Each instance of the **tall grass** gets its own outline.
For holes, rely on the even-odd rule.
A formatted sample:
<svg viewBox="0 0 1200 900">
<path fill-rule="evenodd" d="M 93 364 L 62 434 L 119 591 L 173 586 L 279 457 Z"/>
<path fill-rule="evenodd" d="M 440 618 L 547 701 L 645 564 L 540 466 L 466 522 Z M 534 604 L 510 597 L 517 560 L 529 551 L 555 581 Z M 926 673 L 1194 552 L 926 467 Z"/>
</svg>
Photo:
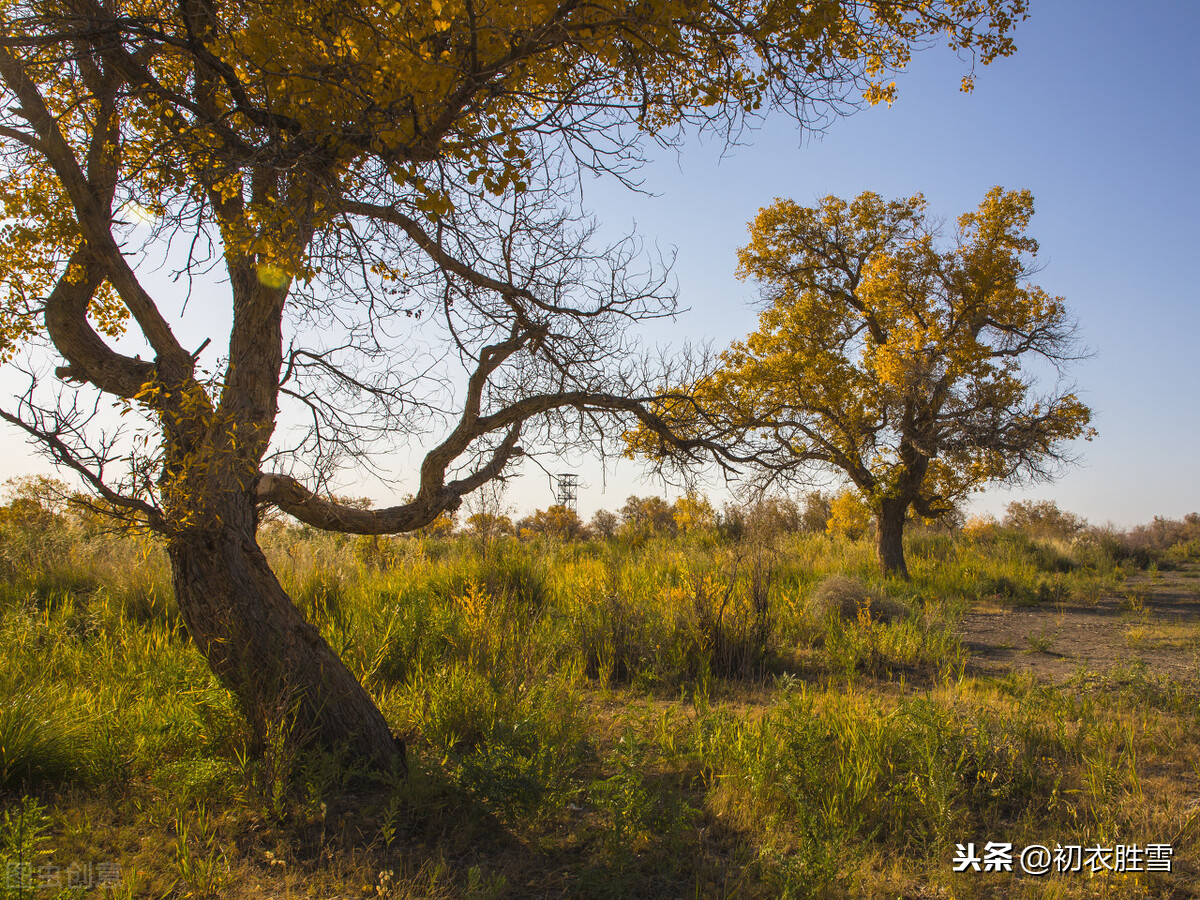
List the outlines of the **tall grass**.
<svg viewBox="0 0 1200 900">
<path fill-rule="evenodd" d="M 338 792 L 351 789 L 353 761 L 323 755 L 255 757 L 235 703 L 190 644 L 170 598 L 166 558 L 147 538 L 98 536 L 66 542 L 55 557 L 19 556 L 0 592 L 0 778 L 5 791 L 42 797 L 44 839 L 87 846 L 91 829 L 70 823 L 98 796 L 109 833 L 135 827 L 164 837 L 137 858 L 149 891 L 256 896 L 249 885 L 301 865 L 285 848 L 315 845 L 307 870 L 329 895 L 372 891 L 381 896 L 519 896 L 531 877 L 543 891 L 583 896 L 849 896 L 857 894 L 992 896 L 994 883 L 955 880 L 945 865 L 954 844 L 971 835 L 1038 840 L 1195 840 L 1196 816 L 1152 786 L 1196 750 L 1200 709 L 1189 692 L 1130 672 L 1118 684 L 1087 681 L 1056 690 L 1018 679 L 979 682 L 967 676 L 955 623 L 970 605 L 1093 602 L 1117 586 L 1118 569 L 1094 544 L 1039 541 L 1006 532 L 979 540 L 923 533 L 909 536 L 910 583 L 882 578 L 869 544 L 794 534 L 729 543 L 710 534 L 586 542 L 422 537 L 361 540 L 279 529 L 264 535 L 263 544 L 282 583 L 369 690 L 412 751 L 412 776 L 406 784 L 381 784 L 348 846 L 330 843 Z M 498 830 L 534 853 L 472 849 L 455 838 Z M 430 842 L 440 848 L 420 860 L 403 856 Z M 1087 895 L 1082 881 L 1064 895 Z"/>
</svg>

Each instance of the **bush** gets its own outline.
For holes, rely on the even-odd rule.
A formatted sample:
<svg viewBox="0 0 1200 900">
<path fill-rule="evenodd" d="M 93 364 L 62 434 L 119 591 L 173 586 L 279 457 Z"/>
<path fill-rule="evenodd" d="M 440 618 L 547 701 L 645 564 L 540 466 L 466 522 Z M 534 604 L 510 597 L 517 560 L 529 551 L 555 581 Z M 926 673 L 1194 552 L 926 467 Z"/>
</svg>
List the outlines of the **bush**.
<svg viewBox="0 0 1200 900">
<path fill-rule="evenodd" d="M 1137 526 L 1127 531 L 1119 531 L 1110 525 L 1089 530 L 1080 537 L 1078 545 L 1086 551 L 1102 554 L 1115 564 L 1129 563 L 1143 570 L 1153 564 L 1166 569 L 1180 565 L 1190 560 L 1200 559 L 1200 513 L 1189 513 L 1181 521 L 1157 517 L 1150 524 Z"/>
<path fill-rule="evenodd" d="M 707 531 L 713 528 L 716 522 L 716 513 L 707 498 L 695 491 L 689 491 L 676 500 L 672 507 L 672 512 L 676 527 L 679 533 L 685 533 L 699 531 Z"/>
<path fill-rule="evenodd" d="M 808 604 L 809 615 L 816 621 L 823 621 L 830 618 L 853 621 L 859 617 L 860 610 L 869 609 L 870 597 L 863 582 L 857 578 L 835 574 L 827 577 L 819 584 L 810 597 Z"/>
<path fill-rule="evenodd" d="M 844 489 L 833 498 L 830 505 L 830 515 L 826 528 L 829 535 L 845 537 L 850 540 L 858 540 L 867 535 L 871 528 L 872 518 L 870 509 L 858 493 L 851 489 Z"/>
<path fill-rule="evenodd" d="M 520 520 L 516 526 L 517 534 L 522 535 L 541 535 L 562 541 L 579 540 L 586 536 L 587 528 L 574 510 L 564 506 L 556 505 L 544 510 L 538 510 L 533 514 Z"/>
<path fill-rule="evenodd" d="M 901 603 L 879 592 L 873 592 L 858 578 L 837 574 L 826 577 L 816 588 L 810 597 L 807 605 L 808 615 L 816 622 L 823 622 L 832 619 L 847 622 L 870 620 L 888 623 L 904 618 L 908 609 Z"/>
<path fill-rule="evenodd" d="M 1033 537 L 1048 538 L 1070 538 L 1078 534 L 1086 528 L 1086 520 L 1072 513 L 1060 509 L 1054 501 L 1044 500 L 1042 501 L 1016 501 L 1008 504 L 1002 524 L 1006 527 L 1020 530 Z"/>
<path fill-rule="evenodd" d="M 661 497 L 654 496 L 642 498 L 632 494 L 627 500 L 620 513 L 622 523 L 618 532 L 621 536 L 639 543 L 653 536 L 660 535 L 674 536 L 678 530 L 674 508 Z"/>
<path fill-rule="evenodd" d="M 723 540 L 734 542 L 750 537 L 760 541 L 772 541 L 784 535 L 813 531 L 824 532 L 827 515 L 828 499 L 817 491 L 806 495 L 804 507 L 792 498 L 785 496 L 765 497 L 746 504 L 726 504 L 716 522 L 716 530 Z M 819 527 L 812 527 L 817 516 L 821 516 Z"/>
</svg>

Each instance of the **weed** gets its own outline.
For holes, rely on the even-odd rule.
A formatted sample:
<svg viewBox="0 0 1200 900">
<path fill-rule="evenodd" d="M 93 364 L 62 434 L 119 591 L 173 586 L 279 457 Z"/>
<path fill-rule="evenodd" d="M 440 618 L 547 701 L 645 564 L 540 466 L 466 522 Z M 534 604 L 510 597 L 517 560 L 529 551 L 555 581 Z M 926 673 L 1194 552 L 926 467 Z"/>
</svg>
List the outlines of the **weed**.
<svg viewBox="0 0 1200 900">
<path fill-rule="evenodd" d="M 1132 649 L 1143 649 L 1147 646 L 1148 638 L 1148 631 L 1145 625 L 1130 625 L 1125 628 L 1124 637 L 1126 644 Z"/>
<path fill-rule="evenodd" d="M 1123 595 L 1118 604 L 1118 610 L 1124 613 L 1139 615 L 1146 611 L 1146 601 L 1148 597 L 1148 591 L 1142 586 L 1130 586 L 1125 588 Z"/>
<path fill-rule="evenodd" d="M 496 900 L 506 892 L 507 886 L 507 879 L 500 873 L 485 874 L 483 868 L 477 865 L 468 867 L 464 894 L 467 900 Z"/>
<path fill-rule="evenodd" d="M 295 712 L 299 699 L 290 702 L 284 701 L 264 716 L 261 742 L 249 741 L 233 749 L 235 765 L 242 784 L 242 796 L 245 803 L 254 805 L 260 814 L 269 821 L 280 822 L 287 816 L 291 805 L 296 798 L 296 789 L 300 781 L 298 777 L 305 740 L 294 731 Z"/>
<path fill-rule="evenodd" d="M 1049 628 L 1044 628 L 1026 635 L 1025 640 L 1027 647 L 1026 653 L 1048 653 L 1061 633 L 1061 628 L 1053 630 Z"/>
<path fill-rule="evenodd" d="M 175 834 L 175 863 L 180 885 L 184 888 L 183 896 L 206 900 L 210 898 L 220 898 L 230 877 L 229 866 L 215 827 L 205 806 L 201 803 L 190 816 L 183 808 L 177 811 L 174 824 Z"/>
<path fill-rule="evenodd" d="M 608 767 L 615 769 L 614 774 L 591 785 L 589 795 L 592 804 L 604 814 L 606 840 L 610 851 L 629 850 L 651 824 L 652 798 L 645 781 L 646 747 L 635 733 L 627 731 L 619 740 L 607 762 Z"/>
<path fill-rule="evenodd" d="M 47 833 L 51 824 L 46 807 L 31 797 L 23 796 L 14 806 L 4 811 L 0 824 L 0 862 L 4 869 L 4 880 L 0 887 L 0 900 L 24 900 L 40 893 L 39 871 L 49 854 Z"/>
</svg>

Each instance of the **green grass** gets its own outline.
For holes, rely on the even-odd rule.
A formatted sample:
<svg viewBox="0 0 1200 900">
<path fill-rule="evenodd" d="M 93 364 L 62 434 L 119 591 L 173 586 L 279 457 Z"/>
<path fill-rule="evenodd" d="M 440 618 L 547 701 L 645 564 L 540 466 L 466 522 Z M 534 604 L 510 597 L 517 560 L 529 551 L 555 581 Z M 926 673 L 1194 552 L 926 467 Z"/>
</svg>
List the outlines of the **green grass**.
<svg viewBox="0 0 1200 900">
<path fill-rule="evenodd" d="M 978 541 L 929 533 L 910 539 L 911 583 L 881 578 L 870 545 L 801 534 L 731 545 L 710 536 L 562 544 L 500 540 L 485 547 L 469 538 L 356 540 L 279 530 L 263 536 L 265 549 L 285 586 L 368 688 L 410 748 L 411 777 L 363 782 L 351 759 L 291 752 L 282 732 L 256 757 L 236 706 L 192 648 L 173 608 L 162 551 L 144 538 L 67 540 L 52 564 L 12 569 L 0 595 L 0 771 L 5 807 L 4 860 L 120 862 L 114 896 L 177 897 L 648 897 L 1039 896 L 1156 896 L 1196 889 L 1196 810 L 1185 801 L 1200 772 L 1200 705 L 1190 689 L 1133 670 L 1081 677 L 1055 689 L 1015 676 L 983 681 L 969 676 L 954 625 L 975 602 L 1042 607 L 1095 602 L 1117 591 L 1119 571 L 1091 548 L 1005 536 Z M 1176 873 L 1137 882 L 1079 878 L 1040 883 L 954 875 L 949 863 L 956 842 L 987 839 L 1071 843 L 1172 841 L 1181 862 Z M 857 600 L 839 607 L 818 599 L 832 577 Z"/>
</svg>

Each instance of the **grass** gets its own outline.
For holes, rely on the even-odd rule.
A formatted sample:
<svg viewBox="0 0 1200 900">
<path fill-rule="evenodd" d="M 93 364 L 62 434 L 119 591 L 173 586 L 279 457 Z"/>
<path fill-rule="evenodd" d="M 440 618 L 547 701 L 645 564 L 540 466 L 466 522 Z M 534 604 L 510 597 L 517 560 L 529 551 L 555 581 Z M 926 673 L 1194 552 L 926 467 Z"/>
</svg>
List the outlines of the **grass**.
<svg viewBox="0 0 1200 900">
<path fill-rule="evenodd" d="M 1089 548 L 1006 535 L 984 541 L 916 534 L 910 544 L 911 583 L 881 579 L 869 545 L 804 534 L 730 544 L 700 533 L 670 541 L 554 543 L 417 538 L 370 542 L 281 530 L 264 534 L 264 546 L 285 586 L 375 696 L 391 725 L 408 739 L 412 772 L 406 781 L 363 781 L 350 759 L 290 752 L 281 740 L 257 758 L 236 707 L 193 649 L 172 608 L 162 551 L 142 538 L 63 540 L 53 563 L 10 570 L 0 597 L 0 762 L 4 864 L 106 865 L 106 895 L 133 897 L 888 897 L 1183 896 L 1200 888 L 1196 866 L 1197 809 L 1186 801 L 1200 771 L 1200 704 L 1187 685 L 1164 681 L 1137 667 L 1080 675 L 1057 688 L 1014 674 L 988 679 L 973 677 L 954 627 L 965 611 L 1094 604 L 1119 589 L 1118 568 Z M 1025 843 L 1173 843 L 1177 870 L 1128 879 L 1063 876 L 1046 881 L 950 871 L 956 843 L 993 839 Z M 1141 621 L 1128 626 L 1125 640 L 1144 646 L 1195 647 L 1195 634 L 1183 628 Z M 9 887 L 5 896 L 54 896 L 52 887 Z M 1131 614 L 1148 599 L 1142 588 L 1123 590 Z M 1052 633 L 1030 637 L 1030 653 L 1050 650 Z"/>
</svg>

